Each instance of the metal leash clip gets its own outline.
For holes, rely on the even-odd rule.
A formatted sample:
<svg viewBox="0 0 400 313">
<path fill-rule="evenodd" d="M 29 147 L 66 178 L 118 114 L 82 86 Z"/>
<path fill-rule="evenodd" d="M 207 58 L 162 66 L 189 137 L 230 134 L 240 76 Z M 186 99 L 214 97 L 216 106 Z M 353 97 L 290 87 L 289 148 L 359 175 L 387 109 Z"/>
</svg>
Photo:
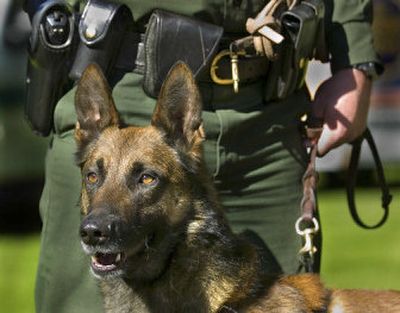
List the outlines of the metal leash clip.
<svg viewBox="0 0 400 313">
<path fill-rule="evenodd" d="M 307 227 L 303 229 L 300 228 L 302 223 L 304 219 L 305 218 L 301 217 L 296 221 L 295 227 L 297 234 L 304 238 L 304 243 L 303 247 L 299 250 L 298 254 L 302 257 L 306 257 L 311 259 L 312 260 L 314 256 L 317 251 L 317 247 L 314 245 L 313 240 L 314 235 L 319 232 L 319 224 L 316 218 L 312 218 L 312 227 Z"/>
<path fill-rule="evenodd" d="M 245 56 L 246 54 L 245 50 L 235 52 L 231 50 L 223 50 L 218 53 L 214 58 L 211 65 L 210 70 L 210 74 L 211 78 L 216 84 L 223 85 L 233 85 L 234 92 L 238 94 L 239 88 L 239 80 L 240 82 L 238 64 L 239 60 L 239 56 Z M 231 72 L 232 78 L 220 78 L 216 72 L 218 68 L 218 64 L 222 58 L 226 57 L 228 56 L 230 57 L 231 65 Z"/>
</svg>

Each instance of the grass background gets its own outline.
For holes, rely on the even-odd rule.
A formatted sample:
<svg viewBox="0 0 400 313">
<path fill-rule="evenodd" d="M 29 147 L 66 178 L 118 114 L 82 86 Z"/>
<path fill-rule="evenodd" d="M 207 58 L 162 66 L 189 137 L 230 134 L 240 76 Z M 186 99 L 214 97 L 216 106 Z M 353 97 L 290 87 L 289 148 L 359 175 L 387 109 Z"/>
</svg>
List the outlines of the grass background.
<svg viewBox="0 0 400 313">
<path fill-rule="evenodd" d="M 323 246 L 321 275 L 326 284 L 331 287 L 350 288 L 385 288 L 400 289 L 400 202 L 399 198 L 400 188 L 390 188 L 394 198 L 390 207 L 389 219 L 381 228 L 374 230 L 366 230 L 359 227 L 353 222 L 348 211 L 345 190 L 325 191 L 320 195 L 319 203 L 321 214 L 321 222 L 323 230 Z M 380 192 L 376 189 L 357 189 L 356 201 L 360 214 L 365 222 L 371 225 L 379 221 L 382 216 L 383 210 L 380 203 Z"/>
<path fill-rule="evenodd" d="M 400 214 L 398 197 L 400 188 L 391 188 L 392 193 L 395 197 L 391 207 L 389 219 L 383 227 L 377 230 L 364 230 L 355 225 L 348 212 L 344 189 L 320 191 L 319 202 L 323 232 L 323 241 L 322 278 L 329 287 L 366 288 L 385 288 L 400 289 Z M 39 249 L 39 234 L 35 234 L 15 236 L 0 235 L 0 313 L 29 313 L 34 312 L 34 303 L 33 299 L 35 274 Z M 357 189 L 357 203 L 366 222 L 372 223 L 381 217 L 380 198 L 379 189 Z"/>
</svg>

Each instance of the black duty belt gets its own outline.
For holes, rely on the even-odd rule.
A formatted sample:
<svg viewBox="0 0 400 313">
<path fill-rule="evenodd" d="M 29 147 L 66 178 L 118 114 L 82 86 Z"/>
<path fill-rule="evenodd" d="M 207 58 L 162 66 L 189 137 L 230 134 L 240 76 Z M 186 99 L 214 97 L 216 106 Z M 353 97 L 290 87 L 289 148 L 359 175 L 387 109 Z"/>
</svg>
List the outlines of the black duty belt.
<svg viewBox="0 0 400 313">
<path fill-rule="evenodd" d="M 126 72 L 132 72 L 143 75 L 145 67 L 144 40 L 144 34 L 133 33 L 129 33 L 121 48 L 121 52 L 116 63 L 115 67 L 119 70 Z M 198 82 L 206 82 L 224 85 L 232 84 L 232 62 L 229 54 L 229 50 L 220 49 L 214 57 L 212 61 L 196 78 Z M 265 56 L 251 55 L 239 55 L 237 66 L 238 74 L 240 79 L 240 83 L 250 83 L 267 76 L 269 66 L 269 62 Z"/>
</svg>

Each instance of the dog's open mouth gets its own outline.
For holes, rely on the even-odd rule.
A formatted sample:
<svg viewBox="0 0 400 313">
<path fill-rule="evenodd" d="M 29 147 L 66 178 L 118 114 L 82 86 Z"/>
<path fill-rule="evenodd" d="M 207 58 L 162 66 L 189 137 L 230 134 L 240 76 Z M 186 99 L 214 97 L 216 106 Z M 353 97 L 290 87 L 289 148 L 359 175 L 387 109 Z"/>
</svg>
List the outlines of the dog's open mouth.
<svg viewBox="0 0 400 313">
<path fill-rule="evenodd" d="M 88 254 L 91 255 L 91 267 L 95 275 L 100 276 L 117 275 L 122 274 L 126 262 L 128 258 L 139 254 L 146 249 L 148 241 L 147 236 L 146 239 L 140 242 L 136 245 L 129 249 L 123 252 L 103 251 L 87 251 Z"/>
<path fill-rule="evenodd" d="M 91 257 L 92 262 L 91 264 L 94 271 L 99 274 L 104 274 L 112 272 L 119 269 L 123 263 L 125 259 L 125 254 L 121 252 L 119 253 L 103 253 L 97 252 L 96 254 Z"/>
<path fill-rule="evenodd" d="M 127 264 L 133 258 L 140 258 L 144 252 L 148 250 L 151 243 L 155 235 L 147 235 L 141 240 L 127 248 L 117 247 L 114 244 L 114 247 L 91 246 L 86 244 L 82 241 L 82 246 L 87 255 L 91 256 L 91 266 L 92 272 L 97 278 L 114 277 L 124 275 Z"/>
</svg>

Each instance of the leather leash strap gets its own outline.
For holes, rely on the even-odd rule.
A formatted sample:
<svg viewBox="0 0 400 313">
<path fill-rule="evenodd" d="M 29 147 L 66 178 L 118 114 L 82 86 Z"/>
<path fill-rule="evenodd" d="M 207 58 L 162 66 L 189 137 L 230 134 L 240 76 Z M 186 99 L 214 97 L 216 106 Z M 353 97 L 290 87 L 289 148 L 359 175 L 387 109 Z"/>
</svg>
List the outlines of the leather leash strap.
<svg viewBox="0 0 400 313">
<path fill-rule="evenodd" d="M 347 199 L 351 215 L 356 224 L 365 229 L 375 229 L 383 225 L 388 218 L 389 210 L 389 204 L 391 203 L 392 199 L 385 177 L 382 164 L 379 156 L 378 151 L 371 133 L 368 127 L 363 134 L 356 140 L 352 144 L 352 151 L 347 178 Z M 356 174 L 358 166 L 362 143 L 365 138 L 370 148 L 375 164 L 382 195 L 382 206 L 384 213 L 380 221 L 373 225 L 366 225 L 361 219 L 358 213 L 355 202 L 355 198 Z"/>
<path fill-rule="evenodd" d="M 385 179 L 383 168 L 376 146 L 370 131 L 366 129 L 362 136 L 352 143 L 353 147 L 347 178 L 347 194 L 348 204 L 352 218 L 361 227 L 367 229 L 375 229 L 383 225 L 388 217 L 389 207 L 392 197 Z M 318 179 L 318 174 L 315 167 L 318 147 L 318 142 L 323 130 L 322 125 L 322 120 L 313 118 L 308 119 L 305 129 L 306 142 L 309 154 L 309 162 L 302 179 L 303 185 L 303 197 L 301 201 L 301 208 L 302 214 L 295 224 L 296 231 L 303 239 L 304 246 L 299 250 L 299 257 L 300 263 L 298 271 L 304 268 L 306 272 L 314 272 L 314 256 L 318 248 L 314 245 L 313 238 L 319 231 L 319 224 L 316 218 L 318 207 L 316 196 L 316 191 Z M 354 196 L 354 191 L 356 184 L 356 174 L 361 150 L 361 146 L 364 139 L 368 142 L 375 162 L 379 181 L 382 192 L 382 206 L 384 210 L 384 214 L 381 220 L 374 225 L 368 225 L 363 222 L 357 212 Z"/>
<path fill-rule="evenodd" d="M 266 56 L 270 60 L 276 60 L 278 56 L 275 48 L 282 42 L 284 38 L 281 32 L 281 26 L 280 17 L 282 13 L 291 8 L 299 1 L 297 0 L 270 0 L 268 3 L 255 18 L 249 18 L 246 23 L 246 29 L 252 35 L 246 38 L 253 42 L 253 44 L 257 54 Z"/>
<path fill-rule="evenodd" d="M 314 217 L 317 210 L 317 203 L 316 199 L 315 192 L 317 186 L 318 178 L 318 174 L 315 167 L 317 155 L 317 144 L 322 132 L 322 121 L 315 119 L 311 119 L 307 122 L 306 133 L 306 137 L 308 142 L 309 154 L 309 162 L 306 169 L 302 179 L 303 185 L 303 197 L 301 201 L 302 217 L 305 221 L 311 221 Z"/>
<path fill-rule="evenodd" d="M 317 155 L 317 147 L 318 141 L 322 132 L 322 120 L 313 118 L 309 118 L 305 127 L 306 144 L 309 156 L 309 161 L 305 172 L 302 179 L 303 187 L 303 195 L 300 206 L 301 206 L 301 216 L 296 222 L 295 227 L 297 234 L 302 237 L 303 243 L 303 247 L 298 251 L 300 261 L 298 271 L 300 272 L 303 267 L 306 272 L 314 272 L 314 258 L 317 248 L 314 244 L 313 238 L 319 231 L 319 224 L 316 218 L 317 207 L 316 192 L 318 178 L 318 174 L 315 167 Z"/>
</svg>

